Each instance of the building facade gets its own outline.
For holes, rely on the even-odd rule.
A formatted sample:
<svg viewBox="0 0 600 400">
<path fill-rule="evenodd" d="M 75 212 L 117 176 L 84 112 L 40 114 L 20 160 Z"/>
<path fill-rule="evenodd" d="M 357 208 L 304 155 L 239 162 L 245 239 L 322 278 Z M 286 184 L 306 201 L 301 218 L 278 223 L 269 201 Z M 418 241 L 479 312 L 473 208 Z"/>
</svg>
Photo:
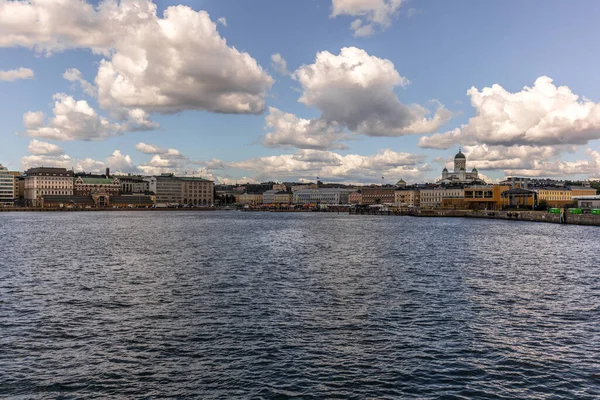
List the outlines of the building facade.
<svg viewBox="0 0 600 400">
<path fill-rule="evenodd" d="M 69 171 L 65 168 L 43 167 L 33 168 L 26 171 L 24 175 L 24 194 L 26 205 L 31 206 L 39 206 L 41 196 L 54 195 L 61 195 L 72 196 L 74 186 L 73 175 L 73 171 Z"/>
<path fill-rule="evenodd" d="M 349 204 L 353 204 L 357 205 L 362 204 L 362 192 L 361 190 L 357 190 L 357 191 L 352 192 L 349 194 L 348 201 Z"/>
<path fill-rule="evenodd" d="M 395 195 L 396 187 L 383 187 L 365 187 L 361 189 L 362 193 L 362 203 L 360 203 L 364 205 L 385 204 L 391 204 L 395 203 Z"/>
<path fill-rule="evenodd" d="M 0 207 L 10 206 L 14 205 L 15 193 L 15 178 L 8 170 L 8 169 L 0 164 Z"/>
<path fill-rule="evenodd" d="M 401 207 L 420 207 L 420 191 L 417 189 L 397 189 L 395 192 L 395 198 L 394 205 Z"/>
<path fill-rule="evenodd" d="M 303 189 L 293 192 L 293 204 L 314 205 L 320 204 L 325 205 L 333 205 L 348 204 L 349 198 L 349 194 L 354 191 L 350 189 L 326 188 L 320 189 Z"/>
<path fill-rule="evenodd" d="M 434 188 L 420 189 L 420 206 L 423 208 L 438 208 L 442 207 L 442 203 L 444 199 L 464 199 L 464 189 L 461 187 L 453 187 L 449 188 L 439 187 Z"/>
<path fill-rule="evenodd" d="M 464 189 L 464 203 L 467 209 L 492 210 L 501 210 L 503 206 L 502 192 L 503 193 L 511 188 L 506 185 L 487 185 L 485 186 L 479 186 L 469 187 Z"/>
<path fill-rule="evenodd" d="M 181 195 L 183 199 L 181 203 L 185 205 L 204 206 L 212 206 L 214 203 L 214 182 L 200 177 L 178 177 L 182 185 L 182 191 Z"/>
<path fill-rule="evenodd" d="M 540 188 L 536 190 L 538 203 L 541 201 L 545 201 L 549 206 L 554 207 L 559 207 L 570 203 L 573 201 L 572 197 L 572 193 L 570 189 L 565 187 L 547 187 L 545 188 Z"/>
<path fill-rule="evenodd" d="M 121 189 L 121 185 L 118 178 L 110 178 L 99 176 L 88 176 L 82 175 L 74 178 L 73 196 L 87 196 L 98 193 L 105 193 L 114 196 L 120 195 Z"/>
<path fill-rule="evenodd" d="M 121 189 L 121 193 L 139 194 L 146 193 L 150 193 L 150 182 L 146 179 L 140 176 L 119 176 L 120 185 Z M 156 182 L 155 177 L 153 182 Z"/>
</svg>

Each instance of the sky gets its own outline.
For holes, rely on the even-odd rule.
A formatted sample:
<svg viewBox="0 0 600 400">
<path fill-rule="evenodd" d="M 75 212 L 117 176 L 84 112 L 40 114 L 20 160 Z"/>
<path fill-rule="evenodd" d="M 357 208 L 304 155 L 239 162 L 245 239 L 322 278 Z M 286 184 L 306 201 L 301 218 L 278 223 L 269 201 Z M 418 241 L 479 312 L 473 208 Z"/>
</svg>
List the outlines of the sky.
<svg viewBox="0 0 600 400">
<path fill-rule="evenodd" d="M 201 176 L 222 183 L 273 181 L 315 181 L 359 183 L 431 182 L 438 180 L 445 165 L 452 171 L 452 161 L 459 148 L 467 155 L 467 169 L 475 168 L 490 183 L 508 176 L 548 177 L 558 179 L 600 179 L 600 55 L 595 44 L 600 32 L 600 1 L 533 1 L 325 0 L 154 0 L 19 0 L 0 0 L 0 163 L 14 171 L 40 166 L 59 166 L 78 171 L 147 174 L 174 173 L 178 175 Z"/>
</svg>

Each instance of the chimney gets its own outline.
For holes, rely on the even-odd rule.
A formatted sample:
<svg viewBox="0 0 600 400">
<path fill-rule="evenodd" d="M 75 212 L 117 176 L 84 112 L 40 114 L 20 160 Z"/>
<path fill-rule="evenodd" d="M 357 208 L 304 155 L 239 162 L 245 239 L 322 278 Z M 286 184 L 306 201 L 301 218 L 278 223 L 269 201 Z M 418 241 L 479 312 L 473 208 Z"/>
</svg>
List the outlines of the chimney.
<svg viewBox="0 0 600 400">
<path fill-rule="evenodd" d="M 106 178 L 109 178 L 110 174 L 110 170 L 107 166 L 106 171 Z"/>
</svg>

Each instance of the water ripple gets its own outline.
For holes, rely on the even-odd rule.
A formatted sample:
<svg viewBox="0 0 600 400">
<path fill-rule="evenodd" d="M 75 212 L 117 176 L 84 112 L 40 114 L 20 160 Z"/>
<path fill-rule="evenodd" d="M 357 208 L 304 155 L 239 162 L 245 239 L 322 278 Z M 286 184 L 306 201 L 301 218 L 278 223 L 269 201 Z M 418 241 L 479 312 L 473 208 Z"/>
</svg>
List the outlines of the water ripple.
<svg viewBox="0 0 600 400">
<path fill-rule="evenodd" d="M 276 399 L 296 398 L 383 399 L 409 398 L 486 399 L 544 399 L 567 398 L 591 399 L 600 397 L 600 281 L 596 227 L 454 219 L 426 219 L 326 214 L 143 212 L 112 213 L 4 213 L 0 221 L 0 398 L 243 398 Z"/>
</svg>

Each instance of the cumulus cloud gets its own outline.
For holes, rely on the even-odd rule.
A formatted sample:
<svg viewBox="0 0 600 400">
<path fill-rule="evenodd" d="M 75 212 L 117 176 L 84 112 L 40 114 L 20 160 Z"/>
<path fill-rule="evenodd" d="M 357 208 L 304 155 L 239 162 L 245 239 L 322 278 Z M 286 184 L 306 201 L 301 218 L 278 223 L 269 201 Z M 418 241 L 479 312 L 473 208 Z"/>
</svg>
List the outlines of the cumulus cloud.
<svg viewBox="0 0 600 400">
<path fill-rule="evenodd" d="M 290 75 L 290 71 L 288 71 L 287 67 L 287 63 L 285 59 L 278 53 L 271 55 L 271 64 L 275 71 L 281 75 L 285 76 Z"/>
<path fill-rule="evenodd" d="M 54 117 L 45 123 L 45 115 L 41 112 L 28 112 L 24 114 L 23 119 L 24 124 L 27 130 L 26 134 L 30 136 L 45 139 L 64 141 L 77 140 L 102 140 L 119 134 L 123 131 L 120 125 L 109 122 L 106 118 L 99 116 L 93 108 L 84 100 L 76 101 L 73 97 L 61 93 L 54 95 L 55 104 L 53 110 Z"/>
<path fill-rule="evenodd" d="M 54 144 L 34 139 L 30 141 L 27 151 L 33 155 L 41 156 L 39 155 L 59 156 L 64 154 L 64 150 L 58 146 Z"/>
<path fill-rule="evenodd" d="M 71 69 L 66 70 L 64 74 L 63 73 L 63 78 L 69 81 L 74 83 L 78 83 L 81 88 L 83 92 L 89 96 L 94 97 L 96 96 L 96 90 L 93 84 L 92 84 L 83 78 L 81 73 L 78 69 L 74 68 L 69 68 Z"/>
<path fill-rule="evenodd" d="M 205 11 L 197 11 L 185 6 L 169 6 L 161 17 L 157 16 L 157 6 L 148 0 L 103 0 L 96 6 L 80 0 L 47 1 L 37 0 L 18 2 L 0 0 L 0 47 L 23 46 L 48 53 L 75 48 L 84 48 L 103 55 L 95 81 L 100 106 L 104 109 L 140 109 L 146 112 L 174 113 L 186 110 L 199 110 L 223 113 L 262 113 L 265 108 L 265 96 L 274 81 L 249 54 L 228 46 L 226 40 L 219 35 L 216 24 Z"/>
<path fill-rule="evenodd" d="M 302 66 L 293 75 L 301 85 L 303 91 L 299 101 L 305 105 L 318 108 L 322 113 L 321 118 L 328 123 L 336 123 L 358 133 L 373 136 L 399 136 L 409 134 L 418 134 L 431 132 L 437 129 L 451 117 L 451 113 L 438 103 L 437 109 L 432 117 L 431 111 L 419 105 L 403 105 L 394 92 L 394 88 L 408 85 L 410 81 L 399 74 L 391 61 L 369 55 L 366 51 L 353 47 L 342 49 L 338 56 L 326 51 L 317 54 L 315 63 Z"/>
<path fill-rule="evenodd" d="M 265 136 L 261 143 L 265 146 L 274 148 L 279 147 L 295 147 L 301 149 L 345 149 L 347 146 L 339 142 L 349 137 L 338 124 L 329 124 L 324 121 L 316 119 L 311 120 L 300 118 L 290 113 L 285 113 L 270 106 L 268 115 L 265 117 L 266 127 L 269 131 Z"/>
<path fill-rule="evenodd" d="M 307 120 L 271 107 L 265 121 L 268 132 L 262 142 L 266 147 L 295 147 L 303 149 L 339 149 L 347 147 L 339 142 L 350 139 L 357 134 L 372 136 L 397 136 L 428 133 L 436 130 L 452 117 L 452 113 L 437 101 L 432 101 L 435 105 L 435 112 L 418 104 L 406 105 L 401 103 L 394 89 L 410 84 L 409 80 L 399 74 L 391 61 L 369 55 L 366 51 L 353 47 L 341 49 L 340 54 L 335 55 L 325 51 L 318 53 L 313 64 L 303 65 L 293 73 L 293 78 L 301 84 L 301 94 L 299 102 L 321 111 L 321 117 Z"/>
<path fill-rule="evenodd" d="M 380 30 L 384 30 L 390 26 L 392 20 L 397 14 L 404 0 L 332 0 L 332 9 L 331 18 L 343 15 L 359 17 L 352 22 L 351 27 L 356 37 L 367 36 L 371 36 L 376 32 L 376 28 Z"/>
<path fill-rule="evenodd" d="M 476 116 L 470 119 L 469 123 L 446 133 L 433 135 L 428 138 L 422 138 L 419 143 L 420 147 L 441 148 L 448 148 L 460 142 L 467 145 L 483 144 L 508 146 L 517 145 L 534 145 L 538 146 L 555 145 L 583 145 L 594 139 L 600 139 L 600 104 L 576 95 L 566 86 L 557 87 L 549 77 L 543 76 L 536 80 L 532 87 L 524 87 L 522 91 L 514 93 L 509 92 L 499 85 L 484 88 L 480 91 L 473 86 L 467 93 L 471 98 L 471 104 L 475 108 Z"/>
<path fill-rule="evenodd" d="M 398 179 L 402 177 L 406 180 L 415 181 L 423 177 L 428 168 L 421 168 L 417 165 L 423 163 L 424 157 L 407 153 L 398 153 L 388 149 L 374 155 L 364 156 L 355 154 L 341 155 L 333 152 L 318 150 L 301 150 L 292 154 L 262 157 L 230 163 L 228 167 L 256 173 L 255 178 L 259 180 L 270 179 L 297 179 L 318 176 L 325 180 L 345 182 L 365 182 L 369 183 L 380 182 L 382 176 L 386 176 L 390 179 Z"/>
<path fill-rule="evenodd" d="M 128 173 L 135 172 L 137 169 L 133 164 L 131 157 L 127 155 L 122 154 L 120 150 L 115 150 L 111 156 L 107 157 L 106 161 L 106 165 L 110 168 L 113 173 Z"/>
<path fill-rule="evenodd" d="M 48 122 L 43 112 L 26 112 L 23 116 L 23 122 L 26 129 L 26 135 L 33 137 L 52 140 L 65 141 L 79 140 L 88 141 L 100 141 L 130 131 L 138 131 L 156 129 L 159 125 L 148 120 L 148 116 L 143 110 L 135 109 L 128 111 L 124 124 L 115 123 L 97 113 L 86 100 L 76 100 L 71 96 L 62 93 L 58 93 L 53 96 L 54 101 L 53 116 Z"/>
<path fill-rule="evenodd" d="M 11 70 L 0 70 L 0 81 L 12 82 L 17 80 L 26 79 L 30 79 L 34 77 L 34 72 L 30 69 L 21 67 L 17 69 Z"/>
<path fill-rule="evenodd" d="M 228 26 L 227 21 L 225 17 L 221 17 L 217 19 L 217 22 L 223 26 L 226 27 Z"/>
<path fill-rule="evenodd" d="M 583 175 L 589 178 L 595 178 L 600 177 L 600 152 L 587 148 L 585 151 L 587 158 L 583 160 L 567 161 L 556 159 L 539 159 L 533 160 L 528 167 L 519 169 L 506 169 L 504 172 L 506 176 L 518 176 L 562 178 L 570 177 L 574 175 Z"/>
<path fill-rule="evenodd" d="M 151 144 L 148 144 L 141 142 L 135 145 L 135 149 L 145 154 L 160 154 L 166 152 L 167 150 Z"/>
</svg>

